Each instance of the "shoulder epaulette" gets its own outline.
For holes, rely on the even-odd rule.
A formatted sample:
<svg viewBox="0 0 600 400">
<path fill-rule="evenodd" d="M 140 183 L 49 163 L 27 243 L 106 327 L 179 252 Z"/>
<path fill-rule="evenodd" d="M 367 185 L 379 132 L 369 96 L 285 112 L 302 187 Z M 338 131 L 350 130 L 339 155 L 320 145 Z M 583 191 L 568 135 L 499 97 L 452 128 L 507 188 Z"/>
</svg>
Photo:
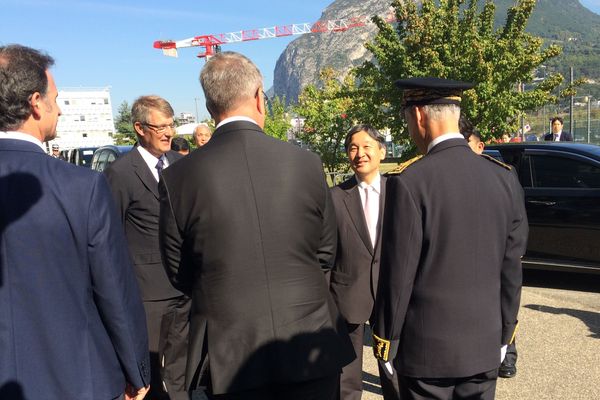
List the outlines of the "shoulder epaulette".
<svg viewBox="0 0 600 400">
<path fill-rule="evenodd" d="M 423 157 L 422 155 L 418 155 L 418 156 L 412 158 L 400 164 L 396 167 L 386 173 L 385 175 L 398 175 L 400 174 L 411 165 L 422 158 Z"/>
<path fill-rule="evenodd" d="M 483 154 L 483 153 L 479 155 L 486 159 L 493 162 L 498 165 L 508 170 L 512 170 L 512 166 L 503 162 L 502 162 L 495 158 L 487 154 Z"/>
</svg>

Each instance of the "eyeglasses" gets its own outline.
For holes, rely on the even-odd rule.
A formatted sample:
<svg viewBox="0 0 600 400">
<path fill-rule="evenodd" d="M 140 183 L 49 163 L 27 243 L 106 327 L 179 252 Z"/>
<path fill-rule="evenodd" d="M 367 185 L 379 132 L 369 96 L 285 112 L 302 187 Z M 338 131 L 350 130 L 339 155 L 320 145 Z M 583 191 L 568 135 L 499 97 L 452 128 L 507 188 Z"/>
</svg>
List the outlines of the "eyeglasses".
<svg viewBox="0 0 600 400">
<path fill-rule="evenodd" d="M 175 127 L 175 123 L 173 123 L 165 125 L 159 125 L 161 126 L 151 124 L 149 123 L 141 123 L 141 125 L 145 126 L 152 129 L 153 130 L 158 133 L 164 133 L 168 130 L 174 130 L 176 126 Z"/>
<path fill-rule="evenodd" d="M 260 91 L 261 93 L 262 91 L 265 109 L 270 115 L 271 111 L 271 103 L 270 99 L 264 90 L 263 90 L 259 88 L 256 93 L 256 96 L 258 96 Z"/>
</svg>

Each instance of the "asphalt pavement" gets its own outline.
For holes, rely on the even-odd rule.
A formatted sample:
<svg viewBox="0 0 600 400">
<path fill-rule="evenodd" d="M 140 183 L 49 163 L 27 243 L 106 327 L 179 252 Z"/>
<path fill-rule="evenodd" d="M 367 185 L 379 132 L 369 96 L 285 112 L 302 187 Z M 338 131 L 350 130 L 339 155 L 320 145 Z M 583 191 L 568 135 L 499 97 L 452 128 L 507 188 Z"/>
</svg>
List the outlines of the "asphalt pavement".
<svg viewBox="0 0 600 400">
<path fill-rule="evenodd" d="M 499 378 L 496 395 L 496 400 L 600 400 L 600 275 L 588 275 L 526 270 L 519 317 L 520 323 L 517 338 L 518 361 L 516 377 L 508 379 Z M 382 399 L 376 365 L 371 349 L 365 346 L 363 368 L 363 400 L 377 400 Z"/>
</svg>

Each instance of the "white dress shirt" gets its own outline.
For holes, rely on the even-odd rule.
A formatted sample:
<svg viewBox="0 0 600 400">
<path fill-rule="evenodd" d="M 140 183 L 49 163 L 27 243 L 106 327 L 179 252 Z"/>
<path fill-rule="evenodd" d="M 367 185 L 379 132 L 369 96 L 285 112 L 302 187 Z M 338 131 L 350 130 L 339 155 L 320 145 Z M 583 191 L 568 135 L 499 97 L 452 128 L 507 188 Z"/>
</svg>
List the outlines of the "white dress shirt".
<svg viewBox="0 0 600 400">
<path fill-rule="evenodd" d="M 147 150 L 141 146 L 136 146 L 136 148 L 148 166 L 150 170 L 157 182 L 159 181 L 158 171 L 156 168 L 157 162 L 158 164 L 159 159 L 153 155 Z M 163 170 L 169 166 L 169 162 L 166 156 L 163 154 L 162 158 L 163 162 Z"/>
<path fill-rule="evenodd" d="M 381 190 L 381 179 L 378 173 L 370 185 L 365 182 L 360 180 L 358 176 L 355 177 L 358 183 L 361 202 L 373 248 L 374 249 L 377 238 L 377 226 L 379 214 L 379 210 Z"/>
<path fill-rule="evenodd" d="M 452 132 L 454 133 L 446 133 L 441 135 L 436 138 L 428 145 L 427 149 L 427 153 L 435 146 L 440 143 L 446 140 L 459 138 L 464 140 L 464 136 L 462 134 Z"/>
<path fill-rule="evenodd" d="M 15 131 L 0 131 L 0 139 L 14 139 L 27 141 L 33 143 L 37 145 L 46 153 L 47 150 L 44 147 L 43 143 L 33 136 L 29 134 L 24 133 Z"/>
</svg>

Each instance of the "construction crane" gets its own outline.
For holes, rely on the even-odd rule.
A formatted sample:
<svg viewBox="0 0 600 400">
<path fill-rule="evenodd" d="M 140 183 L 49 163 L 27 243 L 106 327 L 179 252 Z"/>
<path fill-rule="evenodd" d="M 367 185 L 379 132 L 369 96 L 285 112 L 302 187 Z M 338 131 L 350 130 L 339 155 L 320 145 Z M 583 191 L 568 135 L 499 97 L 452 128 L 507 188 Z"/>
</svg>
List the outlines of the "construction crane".
<svg viewBox="0 0 600 400">
<path fill-rule="evenodd" d="M 363 16 L 333 20 L 318 21 L 314 24 L 306 23 L 285 25 L 217 34 L 203 35 L 177 41 L 170 40 L 160 41 L 155 41 L 153 47 L 157 49 L 162 49 L 165 56 L 178 57 L 177 49 L 181 48 L 196 47 L 203 47 L 204 51 L 199 53 L 196 57 L 203 58 L 208 58 L 220 51 L 221 46 L 226 44 L 240 42 L 268 39 L 311 33 L 344 32 L 352 28 L 363 27 L 372 22 L 369 17 Z M 389 23 L 395 22 L 394 14 L 389 14 L 384 20 Z"/>
</svg>

